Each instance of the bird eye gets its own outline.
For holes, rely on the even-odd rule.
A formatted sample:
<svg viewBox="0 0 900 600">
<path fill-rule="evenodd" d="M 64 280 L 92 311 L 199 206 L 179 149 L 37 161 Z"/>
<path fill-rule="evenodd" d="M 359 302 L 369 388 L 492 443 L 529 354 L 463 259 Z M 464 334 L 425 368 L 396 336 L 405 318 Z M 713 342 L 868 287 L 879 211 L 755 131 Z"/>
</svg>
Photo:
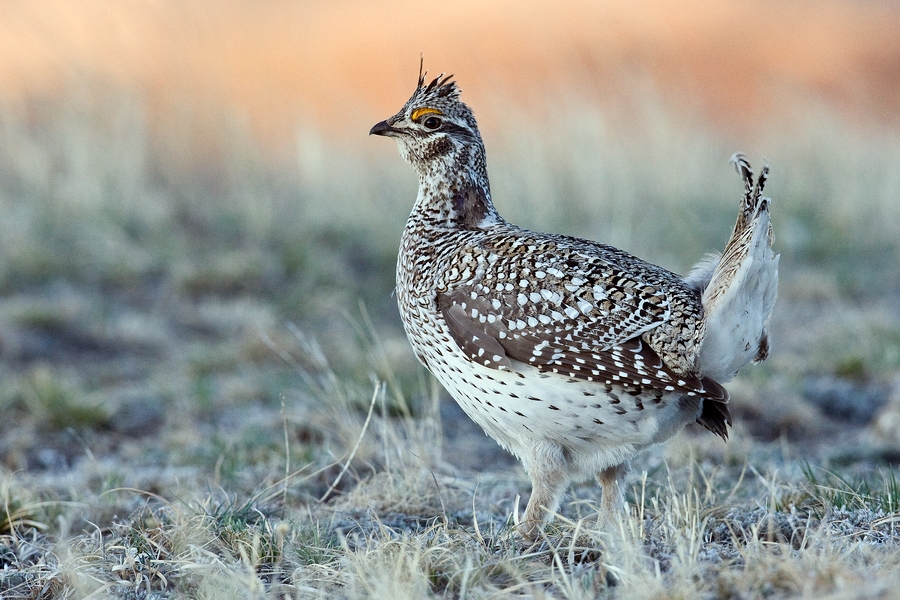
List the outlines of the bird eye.
<svg viewBox="0 0 900 600">
<path fill-rule="evenodd" d="M 422 123 L 425 128 L 431 130 L 435 130 L 439 128 L 442 124 L 442 120 L 435 116 L 431 116 L 426 119 Z"/>
</svg>

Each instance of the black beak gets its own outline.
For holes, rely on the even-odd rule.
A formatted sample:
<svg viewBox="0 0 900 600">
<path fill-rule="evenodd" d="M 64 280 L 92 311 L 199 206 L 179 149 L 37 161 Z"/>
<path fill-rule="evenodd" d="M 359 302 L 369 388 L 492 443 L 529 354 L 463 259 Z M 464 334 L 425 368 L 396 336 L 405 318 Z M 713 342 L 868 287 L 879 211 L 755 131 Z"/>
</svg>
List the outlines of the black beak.
<svg viewBox="0 0 900 600">
<path fill-rule="evenodd" d="M 392 127 L 385 121 L 381 121 L 373 126 L 370 130 L 369 135 L 384 135 L 389 136 L 395 133 L 399 133 L 399 130 Z"/>
</svg>

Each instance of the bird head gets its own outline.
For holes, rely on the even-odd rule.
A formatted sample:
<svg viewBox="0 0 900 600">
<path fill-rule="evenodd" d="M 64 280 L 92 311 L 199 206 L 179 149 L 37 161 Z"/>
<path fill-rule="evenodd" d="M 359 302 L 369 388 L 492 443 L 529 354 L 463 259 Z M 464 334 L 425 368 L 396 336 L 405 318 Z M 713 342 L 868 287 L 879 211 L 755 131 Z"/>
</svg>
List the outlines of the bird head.
<svg viewBox="0 0 900 600">
<path fill-rule="evenodd" d="M 427 84 L 421 65 L 416 91 L 398 113 L 372 127 L 369 133 L 395 138 L 402 157 L 415 168 L 418 173 L 424 176 L 458 163 L 468 147 L 483 155 L 482 141 L 471 109 L 459 99 L 460 90 L 452 79 L 452 75 L 446 76 L 442 74 Z"/>
</svg>

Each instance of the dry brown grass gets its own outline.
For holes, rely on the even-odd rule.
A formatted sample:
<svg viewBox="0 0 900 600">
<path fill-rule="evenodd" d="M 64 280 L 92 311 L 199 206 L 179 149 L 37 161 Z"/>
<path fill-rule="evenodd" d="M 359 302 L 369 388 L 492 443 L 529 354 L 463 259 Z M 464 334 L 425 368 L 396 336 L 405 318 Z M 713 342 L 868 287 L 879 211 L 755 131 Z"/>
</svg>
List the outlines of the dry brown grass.
<svg viewBox="0 0 900 600">
<path fill-rule="evenodd" d="M 185 480 L 203 475 L 191 469 L 174 478 L 160 473 L 154 478 L 161 494 L 112 486 L 101 494 L 80 492 L 78 501 L 62 500 L 66 492 L 49 490 L 46 475 L 4 473 L 3 502 L 11 519 L 4 525 L 2 583 L 5 597 L 369 598 L 480 597 L 650 598 L 791 597 L 872 598 L 887 595 L 898 583 L 900 529 L 896 479 L 868 475 L 868 490 L 820 472 L 803 474 L 775 448 L 754 447 L 745 462 L 723 462 L 704 436 L 685 435 L 670 450 L 668 467 L 660 472 L 652 460 L 639 461 L 638 470 L 651 468 L 633 481 L 629 514 L 610 527 L 597 528 L 596 489 L 579 487 L 540 543 L 526 547 L 513 534 L 515 493 L 525 480 L 522 474 L 464 473 L 433 456 L 440 443 L 432 424 L 439 418 L 434 405 L 415 419 L 391 417 L 381 407 L 365 431 L 353 416 L 352 396 L 294 399 L 286 405 L 306 406 L 305 423 L 320 433 L 319 447 L 345 450 L 337 462 L 321 454 L 291 473 L 287 482 L 275 480 L 257 491 L 201 491 Z M 315 499 L 346 455 L 345 435 L 366 437 L 341 495 L 323 503 Z M 118 466 L 98 461 L 68 473 L 69 488 L 87 490 L 91 478 L 114 476 Z M 302 443 L 289 435 L 285 453 L 290 457 Z M 56 497 L 41 501 L 22 493 Z M 289 408 L 288 424 L 300 422 Z"/>
</svg>

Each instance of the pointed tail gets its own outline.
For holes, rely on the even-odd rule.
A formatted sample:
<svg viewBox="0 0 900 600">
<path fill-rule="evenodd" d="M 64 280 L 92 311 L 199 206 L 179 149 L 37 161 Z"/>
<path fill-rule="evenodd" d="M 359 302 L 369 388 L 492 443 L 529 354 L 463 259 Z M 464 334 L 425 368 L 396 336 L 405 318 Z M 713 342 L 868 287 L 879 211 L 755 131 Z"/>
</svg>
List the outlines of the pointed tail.
<svg viewBox="0 0 900 600">
<path fill-rule="evenodd" d="M 736 154 L 730 159 L 745 182 L 745 188 L 733 232 L 719 260 L 697 267 L 687 279 L 701 288 L 706 332 L 701 345 L 697 363 L 700 373 L 721 382 L 729 380 L 748 362 L 760 362 L 768 356 L 768 320 L 777 295 L 778 263 L 779 257 L 772 252 L 773 234 L 769 211 L 771 199 L 762 195 L 768 175 L 768 166 L 764 167 L 755 182 L 749 162 L 743 154 Z"/>
</svg>

